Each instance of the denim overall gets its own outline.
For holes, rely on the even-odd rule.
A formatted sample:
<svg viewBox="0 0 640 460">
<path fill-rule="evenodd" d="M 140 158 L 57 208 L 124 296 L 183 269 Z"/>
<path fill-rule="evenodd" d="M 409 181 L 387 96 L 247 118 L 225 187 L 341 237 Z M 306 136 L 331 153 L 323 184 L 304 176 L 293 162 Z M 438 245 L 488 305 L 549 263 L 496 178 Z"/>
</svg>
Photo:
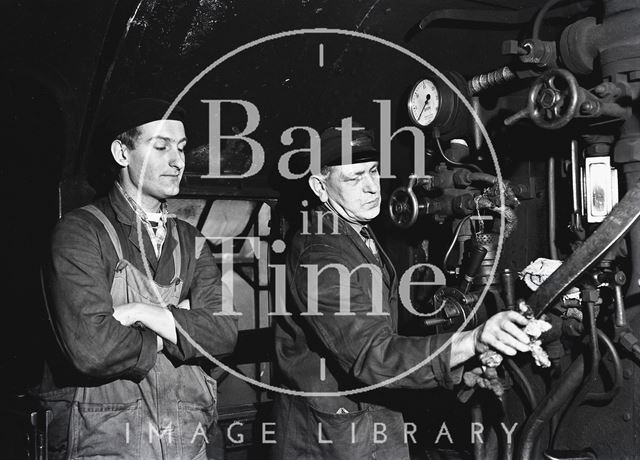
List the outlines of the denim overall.
<svg viewBox="0 0 640 460">
<path fill-rule="evenodd" d="M 206 432 L 216 419 L 216 382 L 197 365 L 180 365 L 176 367 L 163 353 L 158 353 L 156 363 L 143 380 L 138 383 L 127 380 L 117 380 L 95 387 L 76 387 L 71 407 L 68 440 L 68 458 L 169 459 L 206 459 Z M 173 281 L 167 286 L 159 285 L 123 258 L 122 248 L 114 227 L 104 214 L 92 204 L 83 208 L 99 219 L 108 232 L 119 258 L 111 290 L 114 307 L 128 303 L 135 302 L 157 305 L 178 304 L 181 286 L 180 274 L 181 266 L 180 246 L 175 222 L 171 220 L 167 223 L 177 243 L 173 255 L 175 274 Z"/>
</svg>

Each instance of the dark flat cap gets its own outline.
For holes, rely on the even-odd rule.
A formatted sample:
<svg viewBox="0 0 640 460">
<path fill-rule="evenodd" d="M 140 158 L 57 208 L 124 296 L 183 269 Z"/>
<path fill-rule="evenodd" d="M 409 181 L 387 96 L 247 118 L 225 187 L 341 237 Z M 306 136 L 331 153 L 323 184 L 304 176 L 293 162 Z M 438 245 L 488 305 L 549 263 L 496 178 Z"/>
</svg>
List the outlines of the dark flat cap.
<svg viewBox="0 0 640 460">
<path fill-rule="evenodd" d="M 147 123 L 163 119 L 167 119 L 178 120 L 184 122 L 185 116 L 185 112 L 181 107 L 177 106 L 165 117 L 165 115 L 171 104 L 163 99 L 147 98 L 141 98 L 132 100 L 120 105 L 109 113 L 98 125 L 96 134 L 98 138 L 109 143 L 122 133 L 128 130 Z"/>
<path fill-rule="evenodd" d="M 353 164 L 379 160 L 379 153 L 374 144 L 374 135 L 372 130 L 359 129 L 355 122 L 353 126 L 351 145 L 352 154 L 351 161 L 342 155 L 342 131 L 334 127 L 330 127 L 323 132 L 320 137 L 321 143 L 321 166 L 329 166 Z"/>
</svg>

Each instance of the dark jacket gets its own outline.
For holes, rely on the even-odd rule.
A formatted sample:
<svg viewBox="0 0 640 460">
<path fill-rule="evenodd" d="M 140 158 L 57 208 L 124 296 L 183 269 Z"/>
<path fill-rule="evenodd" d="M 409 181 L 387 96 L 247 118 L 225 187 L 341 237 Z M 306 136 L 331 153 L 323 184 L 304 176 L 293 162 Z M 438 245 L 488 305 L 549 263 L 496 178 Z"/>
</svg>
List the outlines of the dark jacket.
<svg viewBox="0 0 640 460">
<path fill-rule="evenodd" d="M 51 316 L 65 359 L 54 359 L 61 354 L 52 353 L 37 395 L 54 414 L 49 427 L 49 453 L 51 458 L 67 458 L 74 455 L 99 457 L 108 452 L 115 458 L 159 458 L 161 450 L 165 458 L 193 458 L 196 454 L 203 456 L 206 445 L 202 435 L 193 437 L 197 430 L 207 429 L 215 419 L 216 383 L 202 371 L 199 364 L 210 365 L 201 352 L 184 337 L 182 330 L 211 355 L 218 356 L 231 353 L 236 343 L 237 325 L 234 317 L 213 315 L 221 309 L 221 275 L 203 238 L 193 226 L 178 219 L 169 219 L 167 236 L 158 261 L 144 226 L 138 231 L 133 211 L 121 193 L 114 189 L 109 196 L 93 204 L 102 212 L 96 215 L 83 208 L 69 212 L 58 224 L 53 233 L 49 287 Z M 177 335 L 177 345 L 164 340 L 164 349 L 158 354 L 156 333 L 145 328 L 123 326 L 113 316 L 113 307 L 134 301 L 157 305 L 159 290 L 170 293 L 170 303 L 178 303 L 186 298 L 190 299 L 190 310 L 170 306 L 177 325 L 182 328 Z M 148 272 L 143 263 L 139 234 L 145 249 Z M 112 241 L 106 228 L 112 227 L 116 234 Z M 98 218 L 102 213 L 110 225 L 104 225 Z M 117 254 L 114 242 L 122 249 L 122 260 Z"/>
<path fill-rule="evenodd" d="M 80 374 L 95 380 L 122 378 L 139 382 L 154 365 L 156 358 L 156 335 L 153 331 L 122 326 L 113 316 L 113 308 L 110 290 L 119 258 L 103 225 L 87 212 L 79 209 L 67 213 L 55 228 L 52 238 L 51 268 L 48 279 L 50 304 L 54 323 L 64 351 Z M 203 238 L 194 226 L 174 218 L 182 247 L 181 275 L 182 285 L 180 300 L 190 297 L 191 310 L 172 308 L 173 318 L 206 350 L 216 357 L 233 352 L 237 335 L 237 323 L 233 317 L 211 315 L 221 309 L 221 274 Z M 124 197 L 114 188 L 108 196 L 93 203 L 112 223 L 123 245 L 124 257 L 138 269 L 145 272 L 134 213 Z M 159 284 L 169 284 L 174 277 L 172 256 L 176 241 L 168 234 L 158 261 L 145 228 L 140 228 L 151 278 Z M 202 357 L 201 353 L 178 333 L 178 344 L 164 343 L 164 353 L 179 363 Z M 88 382 L 61 382 L 76 386 Z"/>
<path fill-rule="evenodd" d="M 366 268 L 354 269 L 362 264 L 377 264 L 376 258 L 351 225 L 326 208 L 321 207 L 309 216 L 308 234 L 297 233 L 289 246 L 287 258 L 287 279 L 290 290 L 290 299 L 287 308 L 293 316 L 282 317 L 276 327 L 276 353 L 278 365 L 286 386 L 294 390 L 309 392 L 334 392 L 360 388 L 384 382 L 415 366 L 441 347 L 443 351 L 410 375 L 383 386 L 387 388 L 425 389 L 439 387 L 450 388 L 461 380 L 462 369 L 449 369 L 450 345 L 444 346 L 450 334 L 424 337 L 408 337 L 397 334 L 397 313 L 398 306 L 397 275 L 389 259 L 380 248 L 380 254 L 384 267 L 381 285 Z M 385 446 L 371 442 L 371 432 L 366 432 L 376 420 L 393 425 L 395 432 L 386 431 L 397 455 L 389 458 L 402 458 L 406 453 L 401 434 L 402 416 L 389 408 L 389 391 L 384 388 L 351 395 L 328 397 L 315 396 L 309 397 L 279 396 L 277 422 L 288 425 L 286 429 L 280 426 L 278 432 L 286 430 L 287 434 L 276 446 L 277 458 L 366 458 L 376 449 L 378 457 Z M 335 444 L 324 444 L 312 452 L 305 445 L 318 443 L 318 421 L 324 421 L 321 430 L 328 432 L 330 425 L 335 428 L 334 436 L 340 436 L 356 422 L 355 444 L 350 433 L 340 448 Z M 344 304 L 340 296 L 340 285 L 349 289 L 350 315 L 336 315 Z M 382 310 L 387 316 L 371 315 L 373 297 L 382 291 Z M 317 266 L 317 295 L 309 282 L 309 266 Z M 349 271 L 355 270 L 348 280 L 329 264 L 340 264 Z M 319 315 L 300 315 L 308 310 L 310 303 L 317 301 Z M 325 360 L 324 379 L 321 379 L 321 359 Z M 357 446 L 360 440 L 367 440 L 364 446 Z M 369 418 L 371 423 L 363 423 L 363 418 Z M 310 412 L 301 417 L 296 415 L 306 411 Z"/>
</svg>

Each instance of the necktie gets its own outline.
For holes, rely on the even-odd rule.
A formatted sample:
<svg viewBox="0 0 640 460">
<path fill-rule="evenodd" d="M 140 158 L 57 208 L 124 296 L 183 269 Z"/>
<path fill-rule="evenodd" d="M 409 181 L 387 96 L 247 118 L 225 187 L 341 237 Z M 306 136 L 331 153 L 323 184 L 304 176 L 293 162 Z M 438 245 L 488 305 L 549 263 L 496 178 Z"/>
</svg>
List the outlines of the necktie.
<svg viewBox="0 0 640 460">
<path fill-rule="evenodd" d="M 376 244 L 372 237 L 370 230 L 364 225 L 360 231 L 360 235 L 364 238 L 365 243 L 375 257 L 379 265 L 381 265 L 381 260 L 377 249 Z"/>
</svg>

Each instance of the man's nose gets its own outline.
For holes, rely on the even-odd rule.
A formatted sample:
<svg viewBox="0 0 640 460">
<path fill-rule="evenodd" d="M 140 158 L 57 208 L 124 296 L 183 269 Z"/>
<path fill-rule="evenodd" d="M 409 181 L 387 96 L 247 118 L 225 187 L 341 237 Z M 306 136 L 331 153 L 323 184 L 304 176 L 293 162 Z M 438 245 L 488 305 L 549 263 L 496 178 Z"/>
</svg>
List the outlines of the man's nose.
<svg viewBox="0 0 640 460">
<path fill-rule="evenodd" d="M 178 148 L 174 147 L 171 154 L 170 161 L 170 166 L 174 167 L 181 171 L 185 168 L 185 163 L 184 152 L 179 150 Z"/>
<path fill-rule="evenodd" d="M 365 179 L 364 186 L 364 191 L 370 193 L 378 193 L 380 189 L 380 184 L 379 177 L 371 175 L 372 174 L 367 174 Z"/>
</svg>

